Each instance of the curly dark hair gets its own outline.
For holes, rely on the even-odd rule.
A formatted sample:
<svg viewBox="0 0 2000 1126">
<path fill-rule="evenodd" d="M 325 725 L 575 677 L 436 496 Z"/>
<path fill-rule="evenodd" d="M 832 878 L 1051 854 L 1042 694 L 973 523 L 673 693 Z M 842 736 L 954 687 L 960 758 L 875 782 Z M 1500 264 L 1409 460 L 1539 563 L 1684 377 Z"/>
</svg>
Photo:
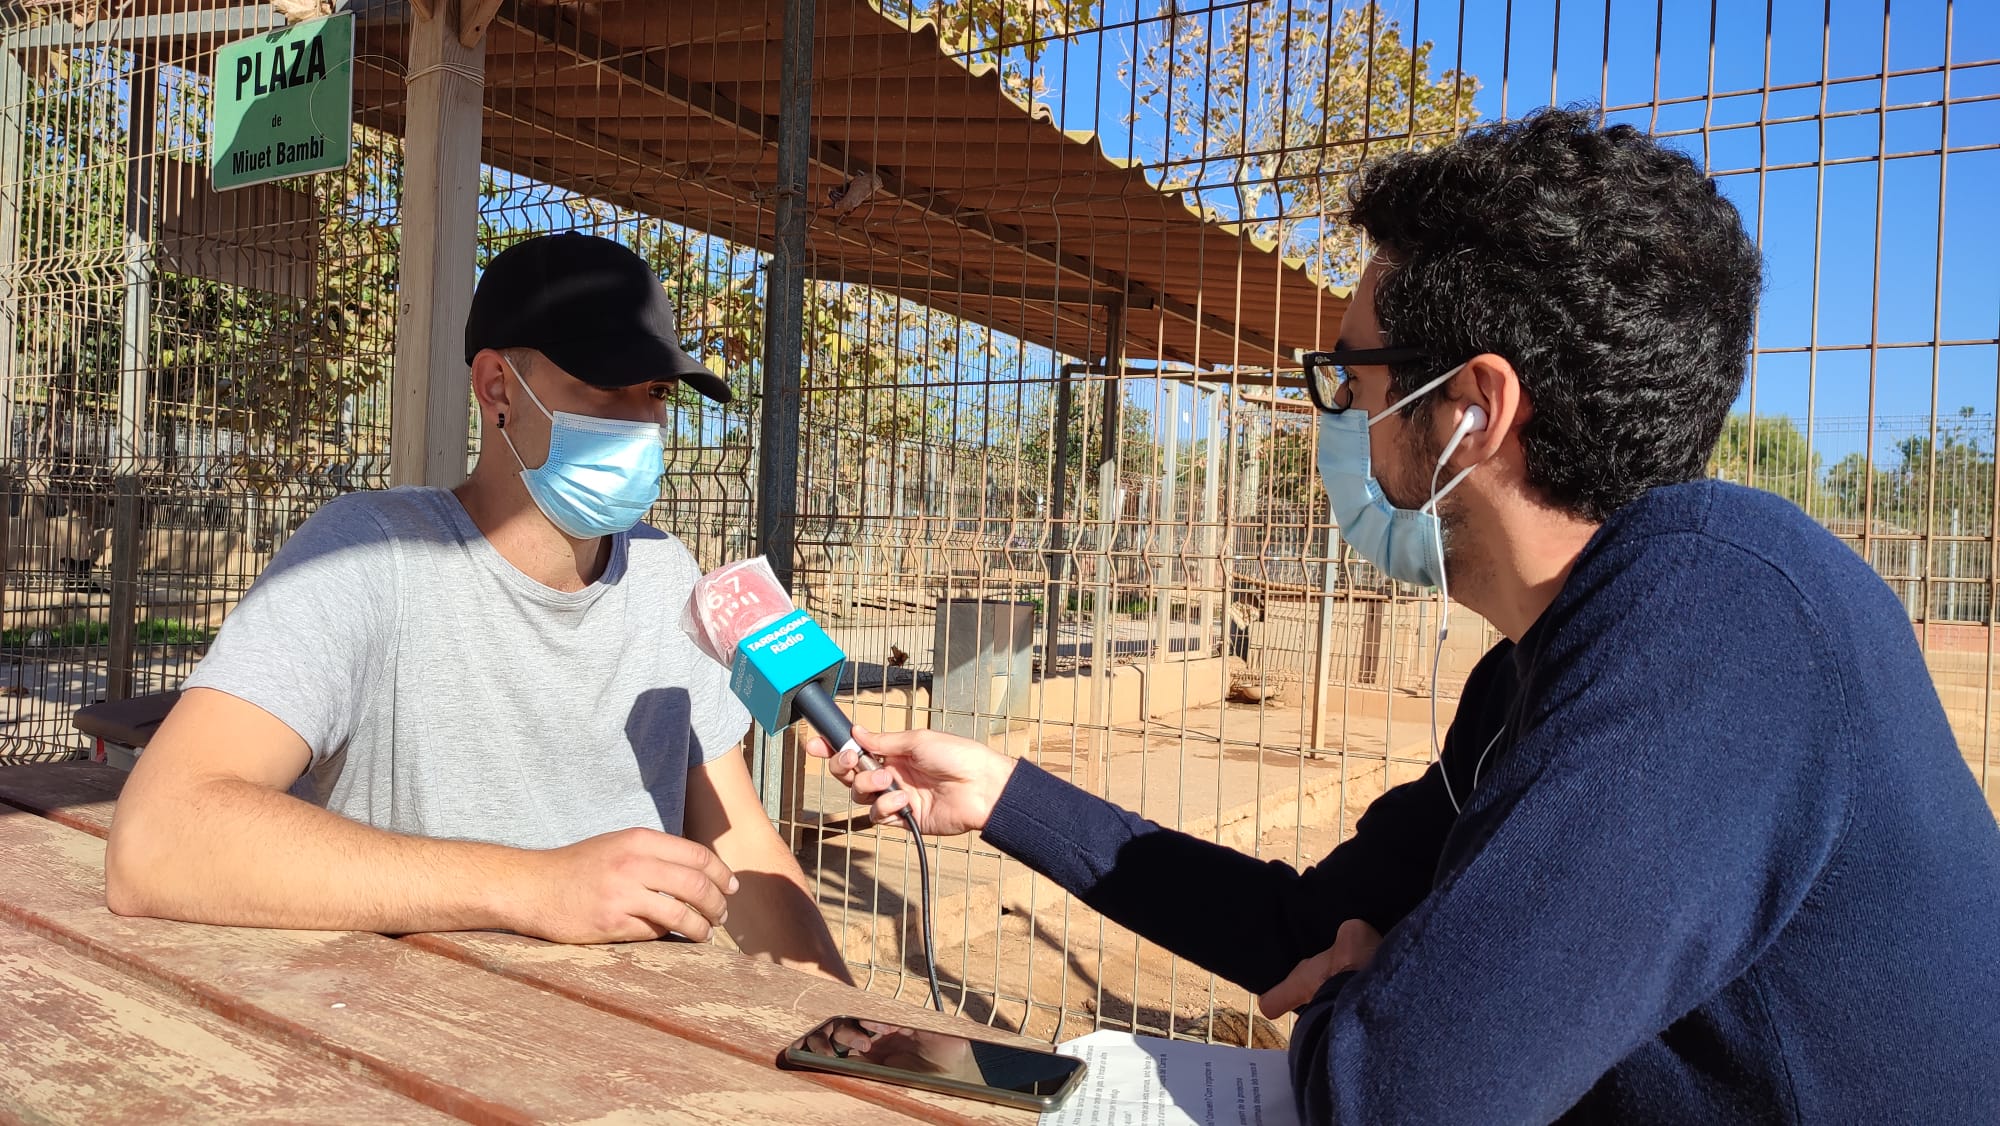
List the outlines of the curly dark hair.
<svg viewBox="0 0 2000 1126">
<path fill-rule="evenodd" d="M 1382 266 L 1375 292 L 1375 313 L 1388 343 L 1424 347 L 1435 360 L 1397 366 L 1391 374 L 1399 396 L 1482 351 L 1502 355 L 1515 367 L 1534 414 L 1521 430 L 1529 483 L 1555 507 L 1597 522 L 1649 489 L 1702 476 L 1741 383 L 1760 290 L 1761 259 L 1736 210 L 1693 161 L 1631 126 L 1601 127 L 1592 109 L 1550 109 L 1477 130 L 1445 148 L 1394 155 L 1364 169 L 1351 185 L 1348 220 L 1371 238 Z M 1428 417 L 1428 399 L 1410 409 Z"/>
</svg>

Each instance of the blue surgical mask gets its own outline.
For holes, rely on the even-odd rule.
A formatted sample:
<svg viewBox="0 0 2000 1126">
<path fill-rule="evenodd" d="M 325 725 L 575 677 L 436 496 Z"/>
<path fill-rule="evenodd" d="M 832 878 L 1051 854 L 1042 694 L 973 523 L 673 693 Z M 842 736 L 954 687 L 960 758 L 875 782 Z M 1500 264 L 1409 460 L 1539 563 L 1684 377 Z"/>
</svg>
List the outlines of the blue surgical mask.
<svg viewBox="0 0 2000 1126">
<path fill-rule="evenodd" d="M 533 501 L 554 526 L 575 539 L 588 539 L 628 531 L 644 517 L 658 497 L 663 467 L 664 442 L 657 423 L 601 418 L 565 412 L 549 412 L 510 362 L 505 361 L 531 402 L 552 421 L 548 455 L 542 466 L 528 470 L 503 426 L 499 432 L 522 467 L 521 476 Z"/>
<path fill-rule="evenodd" d="M 1432 380 L 1373 417 L 1357 410 L 1319 414 L 1317 464 L 1341 537 L 1363 558 L 1395 580 L 1436 588 L 1445 580 L 1441 527 L 1435 506 L 1476 467 L 1470 466 L 1456 474 L 1439 490 L 1434 472 L 1432 495 L 1420 510 L 1401 509 L 1390 503 L 1372 473 L 1369 428 L 1451 379 L 1463 365 Z M 1440 470 L 1452 451 L 1447 449 L 1436 468 Z"/>
</svg>

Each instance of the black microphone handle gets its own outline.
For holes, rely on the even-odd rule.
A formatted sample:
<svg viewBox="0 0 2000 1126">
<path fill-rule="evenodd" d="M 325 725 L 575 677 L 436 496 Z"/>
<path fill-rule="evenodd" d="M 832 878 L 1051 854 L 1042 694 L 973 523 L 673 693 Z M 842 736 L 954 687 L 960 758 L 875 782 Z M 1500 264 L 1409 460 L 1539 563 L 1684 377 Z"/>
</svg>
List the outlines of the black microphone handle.
<svg viewBox="0 0 2000 1126">
<path fill-rule="evenodd" d="M 794 713 L 803 718 L 829 742 L 836 754 L 852 741 L 852 723 L 819 680 L 815 680 L 800 686 L 793 698 Z"/>
<path fill-rule="evenodd" d="M 820 682 L 815 680 L 800 687 L 793 697 L 793 709 L 796 715 L 803 718 L 830 743 L 835 755 L 852 744 L 852 723 Z M 882 769 L 882 764 L 866 751 L 854 745 L 862 768 L 872 770 Z M 913 834 L 919 833 L 913 811 L 907 806 L 899 812 Z M 901 786 L 892 779 L 890 789 L 899 791 Z"/>
</svg>

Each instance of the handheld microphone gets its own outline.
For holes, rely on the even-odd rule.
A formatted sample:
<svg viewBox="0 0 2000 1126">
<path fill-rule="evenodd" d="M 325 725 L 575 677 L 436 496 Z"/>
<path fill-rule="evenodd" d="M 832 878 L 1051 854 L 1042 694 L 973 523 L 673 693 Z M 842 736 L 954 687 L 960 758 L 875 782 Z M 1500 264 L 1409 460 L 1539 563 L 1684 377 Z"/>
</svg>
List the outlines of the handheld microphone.
<svg viewBox="0 0 2000 1126">
<path fill-rule="evenodd" d="M 846 655 L 804 610 L 799 609 L 762 556 L 725 565 L 697 579 L 680 624 L 698 649 L 730 669 L 730 687 L 766 734 L 775 736 L 802 717 L 834 746 L 836 754 L 852 748 L 864 770 L 881 770 L 883 765 L 854 742 L 851 722 L 833 698 Z M 934 1007 L 943 1012 L 932 951 L 927 850 L 912 809 L 907 805 L 898 813 L 916 840 L 923 886 L 925 955 Z M 902 789 L 892 778 L 891 790 Z"/>
<path fill-rule="evenodd" d="M 775 735 L 802 717 L 840 751 L 854 748 L 868 770 L 881 767 L 852 741 L 852 725 L 832 697 L 846 656 L 809 615 L 797 608 L 762 556 L 723 566 L 696 581 L 682 625 L 699 649 L 731 670 L 730 690 L 742 700 L 765 732 Z"/>
</svg>

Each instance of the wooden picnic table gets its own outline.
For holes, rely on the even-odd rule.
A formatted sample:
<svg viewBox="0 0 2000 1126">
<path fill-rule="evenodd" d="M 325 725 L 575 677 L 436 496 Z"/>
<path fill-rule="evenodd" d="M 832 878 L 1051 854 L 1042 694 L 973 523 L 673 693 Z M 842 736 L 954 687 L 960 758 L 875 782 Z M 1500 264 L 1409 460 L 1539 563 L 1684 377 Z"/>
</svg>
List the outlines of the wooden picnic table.
<svg viewBox="0 0 2000 1126">
<path fill-rule="evenodd" d="M 124 773 L 97 763 L 0 767 L 0 1121 L 122 1123 L 202 1122 L 601 1123 L 1027 1124 L 1035 1115 L 981 1102 L 776 1066 L 784 1046 L 828 1015 L 851 1014 L 1035 1047 L 1004 1032 L 706 945 L 662 941 L 578 948 L 497 932 L 438 933 L 406 936 L 221 927 L 112 915 L 103 905 L 103 845 Z"/>
</svg>

